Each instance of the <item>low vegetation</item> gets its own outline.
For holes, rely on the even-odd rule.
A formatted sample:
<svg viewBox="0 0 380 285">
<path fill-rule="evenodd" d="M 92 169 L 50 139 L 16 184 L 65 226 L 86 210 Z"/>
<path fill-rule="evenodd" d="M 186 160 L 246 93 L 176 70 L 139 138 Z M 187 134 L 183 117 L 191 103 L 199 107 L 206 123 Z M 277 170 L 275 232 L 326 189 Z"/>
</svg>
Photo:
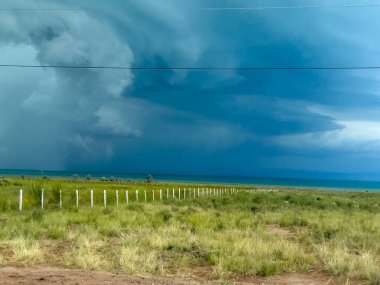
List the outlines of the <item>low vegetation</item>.
<svg viewBox="0 0 380 285">
<path fill-rule="evenodd" d="M 247 191 L 243 187 L 238 194 L 182 200 L 172 199 L 166 200 L 166 188 L 190 188 L 207 186 L 191 185 L 124 182 L 100 182 L 93 180 L 64 180 L 3 178 L 0 188 L 0 264 L 4 266 L 13 264 L 57 266 L 90 270 L 120 271 L 136 275 L 170 276 L 174 275 L 185 276 L 195 274 L 202 269 L 208 278 L 223 279 L 248 275 L 269 276 L 297 272 L 321 271 L 332 276 L 338 276 L 344 280 L 364 280 L 370 284 L 376 284 L 380 278 L 380 192 L 349 192 L 281 189 L 276 192 Z M 18 212 L 18 192 L 19 188 L 25 189 L 24 211 Z M 40 210 L 40 191 L 44 187 L 46 194 L 46 209 Z M 94 208 L 89 207 L 89 189 L 94 189 L 96 202 Z M 102 206 L 103 188 L 108 190 L 107 209 Z M 75 207 L 75 189 L 80 189 L 80 208 Z M 63 209 L 58 208 L 59 189 L 63 194 Z M 136 203 L 133 198 L 136 189 L 140 189 L 140 202 Z M 159 189 L 163 189 L 165 199 L 161 202 L 157 199 Z M 117 208 L 115 198 L 116 189 L 120 189 L 120 202 Z M 130 203 L 126 206 L 125 189 L 131 193 Z M 148 203 L 144 203 L 143 190 L 148 190 Z M 154 204 L 151 197 L 154 189 L 157 196 Z"/>
</svg>

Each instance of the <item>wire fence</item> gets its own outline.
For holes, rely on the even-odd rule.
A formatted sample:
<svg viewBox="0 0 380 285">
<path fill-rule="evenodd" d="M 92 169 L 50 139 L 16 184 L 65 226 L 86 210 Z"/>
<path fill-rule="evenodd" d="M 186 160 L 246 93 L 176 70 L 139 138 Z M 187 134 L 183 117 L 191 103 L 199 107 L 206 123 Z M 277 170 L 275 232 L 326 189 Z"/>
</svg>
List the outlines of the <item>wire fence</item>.
<svg viewBox="0 0 380 285">
<path fill-rule="evenodd" d="M 233 195 L 243 190 L 231 188 L 168 188 L 164 189 L 152 189 L 148 190 L 140 189 L 118 190 L 96 190 L 92 189 L 88 190 L 53 190 L 47 191 L 44 189 L 26 191 L 20 188 L 18 197 L 17 208 L 20 212 L 26 209 L 37 209 L 56 208 L 60 209 L 65 208 L 73 208 L 102 206 L 106 208 L 112 206 L 127 205 L 131 203 L 162 203 L 166 201 L 181 201 L 192 200 L 200 198 Z M 12 209 L 14 209 L 14 200 Z"/>
</svg>

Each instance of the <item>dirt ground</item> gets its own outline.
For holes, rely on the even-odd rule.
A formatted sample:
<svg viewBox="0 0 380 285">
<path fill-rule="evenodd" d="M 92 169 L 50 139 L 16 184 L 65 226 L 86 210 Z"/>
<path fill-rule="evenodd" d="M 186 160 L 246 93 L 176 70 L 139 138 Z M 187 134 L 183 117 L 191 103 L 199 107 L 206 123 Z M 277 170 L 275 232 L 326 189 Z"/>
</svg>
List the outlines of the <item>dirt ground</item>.
<svg viewBox="0 0 380 285">
<path fill-rule="evenodd" d="M 132 277 L 124 274 L 120 274 L 103 272 L 89 272 L 78 270 L 64 269 L 44 267 L 24 268 L 10 267 L 0 268 L 0 285 L 32 285 L 36 284 L 40 285 L 49 284 L 88 285 L 119 285 L 123 284 L 144 285 L 159 285 L 168 284 L 183 285 L 187 284 L 191 285 L 202 284 L 249 284 L 272 285 L 328 285 L 351 284 L 363 284 L 359 282 L 352 283 L 345 280 L 337 280 L 320 273 L 296 274 L 290 274 L 271 278 L 247 277 L 232 278 L 228 281 L 211 281 L 197 277 L 191 278 L 163 278 L 141 277 Z"/>
</svg>

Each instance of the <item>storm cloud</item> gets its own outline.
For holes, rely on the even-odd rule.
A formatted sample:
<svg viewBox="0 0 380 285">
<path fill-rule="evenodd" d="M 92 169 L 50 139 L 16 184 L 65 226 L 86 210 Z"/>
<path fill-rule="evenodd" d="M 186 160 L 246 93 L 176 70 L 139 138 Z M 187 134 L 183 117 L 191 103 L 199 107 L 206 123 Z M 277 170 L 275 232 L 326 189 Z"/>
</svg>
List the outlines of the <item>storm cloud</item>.
<svg viewBox="0 0 380 285">
<path fill-rule="evenodd" d="M 281 174 L 281 170 L 292 171 L 338 171 L 343 173 L 376 171 L 376 160 L 380 154 L 379 111 L 379 73 L 375 71 L 310 72 L 260 71 L 141 71 L 98 69 L 84 70 L 46 68 L 41 69 L 0 68 L 0 167 L 38 169 L 235 175 Z M 147 1 L 115 1 L 106 4 L 102 1 L 24 1 L 2 1 L 3 8 L 34 8 L 81 9 L 54 11 L 0 11 L 0 64 L 87 66 L 212 67 L 335 66 L 376 65 L 380 42 L 376 29 L 379 10 L 355 9 L 288 10 L 255 12 L 207 11 L 195 9 L 201 7 L 248 7 L 253 5 L 251 1 Z M 269 1 L 266 6 L 278 6 L 278 1 Z M 293 1 L 288 5 L 299 5 L 300 1 Z M 366 166 L 357 167 L 365 160 Z"/>
</svg>

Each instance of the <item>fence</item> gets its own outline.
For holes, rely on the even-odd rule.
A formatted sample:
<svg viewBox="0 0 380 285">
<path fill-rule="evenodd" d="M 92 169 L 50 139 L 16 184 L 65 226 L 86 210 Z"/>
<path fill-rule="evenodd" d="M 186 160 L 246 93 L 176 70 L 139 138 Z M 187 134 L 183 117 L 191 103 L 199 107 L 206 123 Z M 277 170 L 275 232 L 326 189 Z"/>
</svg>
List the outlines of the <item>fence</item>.
<svg viewBox="0 0 380 285">
<path fill-rule="evenodd" d="M 166 199 L 167 201 L 175 199 L 181 201 L 205 197 L 218 196 L 232 195 L 241 191 L 240 189 L 230 188 L 182 188 L 175 189 L 173 188 L 170 196 L 170 189 L 166 188 Z M 139 203 L 141 194 L 143 194 L 143 202 L 146 203 L 150 202 L 154 203 L 157 201 L 164 202 L 164 190 L 150 190 L 151 196 L 150 198 L 146 189 L 141 192 L 137 189 L 134 195 L 127 190 L 124 191 L 125 199 L 125 204 L 129 204 L 131 202 Z M 95 191 L 91 188 L 90 192 L 86 191 L 89 195 L 88 204 L 90 207 L 94 207 L 95 201 L 94 195 Z M 25 194 L 24 190 L 20 188 L 19 195 L 19 211 L 23 211 L 23 198 Z M 80 203 L 80 193 L 86 192 L 77 190 L 75 192 L 75 207 L 79 209 Z M 45 208 L 45 190 L 41 188 L 40 203 L 41 210 Z M 119 207 L 119 201 L 120 193 L 118 189 L 114 191 L 109 191 L 114 193 L 115 205 Z M 57 203 L 60 210 L 63 206 L 63 198 L 62 190 L 59 190 L 59 194 Z M 107 190 L 103 190 L 103 206 L 107 208 Z M 71 199 L 68 200 L 72 203 Z"/>
</svg>

